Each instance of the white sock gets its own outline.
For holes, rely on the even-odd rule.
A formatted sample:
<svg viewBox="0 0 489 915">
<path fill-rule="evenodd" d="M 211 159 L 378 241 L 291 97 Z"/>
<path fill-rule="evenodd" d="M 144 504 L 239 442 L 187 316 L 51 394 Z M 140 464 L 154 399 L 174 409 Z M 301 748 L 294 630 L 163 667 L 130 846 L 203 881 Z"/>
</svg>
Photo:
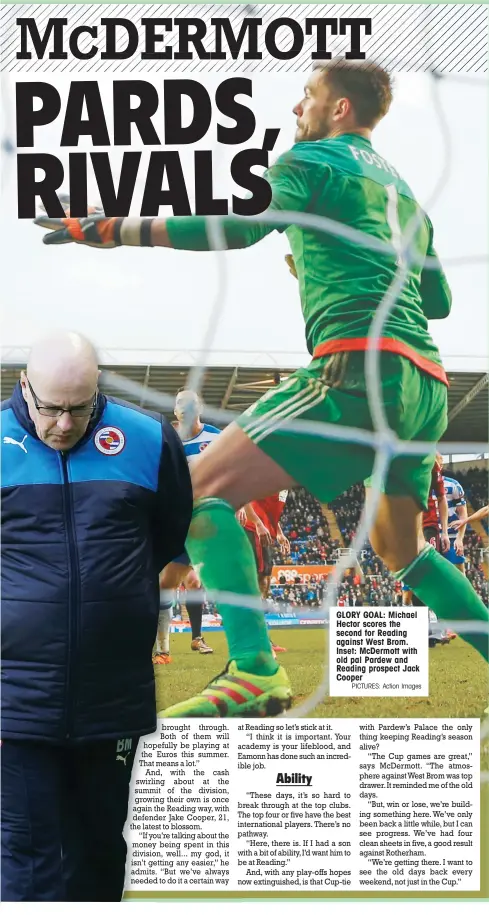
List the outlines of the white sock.
<svg viewBox="0 0 489 915">
<path fill-rule="evenodd" d="M 169 654 L 170 649 L 169 640 L 169 634 L 170 622 L 172 618 L 172 607 L 171 602 L 161 604 L 158 620 L 158 628 L 156 642 L 156 649 L 157 653 L 162 653 Z"/>
</svg>

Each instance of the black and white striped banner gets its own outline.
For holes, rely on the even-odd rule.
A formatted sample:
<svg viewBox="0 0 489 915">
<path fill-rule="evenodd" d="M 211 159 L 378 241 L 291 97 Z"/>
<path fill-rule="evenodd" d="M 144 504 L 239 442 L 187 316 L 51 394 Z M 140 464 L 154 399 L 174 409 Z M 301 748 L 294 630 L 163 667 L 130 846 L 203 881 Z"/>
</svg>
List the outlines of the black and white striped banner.
<svg viewBox="0 0 489 915">
<path fill-rule="evenodd" d="M 343 57 L 352 47 L 352 20 L 371 20 L 371 35 L 368 26 L 358 25 L 362 51 L 368 58 L 394 71 L 436 71 L 440 73 L 466 73 L 482 75 L 487 72 L 488 28 L 488 6 L 481 4 L 273 4 L 269 5 L 251 4 L 32 4 L 5 4 L 0 11 L 1 49 L 1 69 L 27 75 L 36 71 L 94 74 L 102 72 L 146 73 L 159 71 L 176 73 L 221 72 L 303 72 L 309 69 L 315 52 L 325 47 L 324 39 L 317 38 L 322 30 L 326 36 L 326 49 L 335 57 Z M 108 20 L 119 20 L 114 32 L 114 49 L 119 59 L 105 59 Z M 31 27 L 18 25 L 18 20 L 33 19 Z M 189 44 L 185 35 L 195 35 L 198 40 Z M 148 49 L 161 57 L 145 58 Z M 316 25 L 306 27 L 306 20 L 316 20 Z M 50 19 L 58 22 L 48 33 Z M 325 30 L 317 20 L 328 20 Z M 236 48 L 234 60 L 230 49 L 234 43 Z M 120 56 L 129 46 L 130 56 Z M 76 59 L 73 48 L 75 52 L 86 59 Z"/>
</svg>

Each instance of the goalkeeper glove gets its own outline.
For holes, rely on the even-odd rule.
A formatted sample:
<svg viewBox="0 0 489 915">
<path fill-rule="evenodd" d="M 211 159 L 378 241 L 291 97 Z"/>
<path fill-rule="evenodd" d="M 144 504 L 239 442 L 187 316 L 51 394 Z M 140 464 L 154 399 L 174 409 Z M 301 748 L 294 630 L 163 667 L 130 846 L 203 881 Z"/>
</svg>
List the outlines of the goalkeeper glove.
<svg viewBox="0 0 489 915">
<path fill-rule="evenodd" d="M 108 217 L 95 208 L 91 208 L 94 214 L 83 218 L 53 218 L 46 215 L 39 216 L 34 220 L 35 224 L 52 231 L 43 237 L 44 244 L 58 244 L 75 243 L 103 249 L 117 247 L 121 245 L 144 246 L 151 246 L 151 229 L 152 219 Z"/>
</svg>

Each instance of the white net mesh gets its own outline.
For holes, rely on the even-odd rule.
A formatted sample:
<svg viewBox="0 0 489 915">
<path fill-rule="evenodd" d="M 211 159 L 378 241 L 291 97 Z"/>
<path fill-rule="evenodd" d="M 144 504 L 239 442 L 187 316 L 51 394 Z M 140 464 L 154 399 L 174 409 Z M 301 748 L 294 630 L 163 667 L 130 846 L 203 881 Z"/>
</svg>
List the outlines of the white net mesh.
<svg viewBox="0 0 489 915">
<path fill-rule="evenodd" d="M 391 285 L 377 309 L 369 331 L 368 346 L 365 356 L 365 367 L 368 400 L 373 422 L 373 431 L 295 419 L 286 425 L 288 430 L 323 438 L 373 446 L 376 454 L 371 484 L 372 497 L 365 506 L 349 554 L 340 557 L 329 580 L 323 603 L 325 610 L 336 604 L 339 585 L 345 572 L 355 562 L 368 537 L 376 513 L 383 484 L 393 458 L 399 454 L 435 455 L 436 445 L 431 442 L 403 442 L 389 426 L 383 406 L 380 372 L 380 352 L 378 345 L 386 321 L 405 282 L 409 266 L 419 258 L 412 243 L 422 215 L 418 215 L 407 227 L 398 250 L 399 264 Z M 214 337 L 226 305 L 226 244 L 219 217 L 208 217 L 208 239 L 217 259 L 220 280 L 218 293 L 212 306 L 199 364 L 190 370 L 186 386 L 200 393 L 206 368 L 211 363 Z M 261 215 L 258 221 L 272 225 L 288 223 L 338 236 L 374 251 L 393 251 L 391 245 L 327 218 L 304 213 L 280 212 Z M 433 73 L 430 80 L 432 100 L 439 130 L 443 138 L 444 157 L 435 186 L 419 212 L 429 211 L 443 192 L 450 178 L 451 162 L 451 136 L 439 95 L 439 78 Z M 294 717 L 307 716 L 327 694 L 329 673 L 326 654 L 323 680 L 311 696 L 285 715 Z M 209 594 L 210 600 L 221 600 L 229 604 L 264 609 L 261 600 L 251 601 L 249 597 L 223 592 Z M 142 392 L 141 386 L 110 373 L 110 385 L 134 397 Z M 443 442 L 444 452 L 482 452 L 486 446 L 480 442 L 467 443 Z M 226 424 L 234 419 L 235 413 L 205 406 L 204 416 L 212 422 Z M 154 406 L 165 411 L 173 409 L 173 398 L 146 390 L 143 395 Z M 488 632 L 488 624 L 481 622 L 451 621 L 459 632 Z M 437 269 L 438 260 L 431 258 L 423 262 L 425 269 Z M 484 263 L 486 258 L 483 254 L 471 256 L 472 263 Z M 466 257 L 443 263 L 467 263 Z"/>
<path fill-rule="evenodd" d="M 419 216 L 407 228 L 401 240 L 399 265 L 390 287 L 377 309 L 369 331 L 365 363 L 367 394 L 373 422 L 373 431 L 295 420 L 288 424 L 289 430 L 322 438 L 373 446 L 376 455 L 371 484 L 372 497 L 363 510 L 350 553 L 341 556 L 328 583 L 323 603 L 325 610 L 336 604 L 339 585 L 346 570 L 351 567 L 368 538 L 386 476 L 392 459 L 401 454 L 435 454 L 435 444 L 428 442 L 408 442 L 400 440 L 388 424 L 383 405 L 380 375 L 380 352 L 378 345 L 386 321 L 404 284 L 410 264 L 416 261 L 417 256 L 413 243 Z M 212 362 L 215 337 L 227 303 L 227 279 L 226 244 L 219 217 L 208 217 L 208 235 L 217 263 L 219 281 L 217 294 L 211 309 L 198 364 L 190 370 L 186 385 L 200 394 L 206 369 Z M 391 246 L 332 220 L 310 214 L 281 212 L 262 215 L 259 221 L 272 225 L 286 222 L 337 236 L 374 251 L 394 251 Z M 432 105 L 443 148 L 443 160 L 439 165 L 437 182 L 422 205 L 423 210 L 430 211 L 449 183 L 453 156 L 451 133 L 439 94 L 440 76 L 433 71 L 429 81 Z M 173 411 L 174 399 L 171 395 L 154 391 L 111 372 L 108 379 L 111 387 L 134 399 L 144 397 L 146 406 L 169 412 Z M 13 124 L 10 99 L 4 97 L 2 135 L 2 181 L 10 181 L 14 151 Z M 325 652 L 324 676 L 314 692 L 286 715 L 296 717 L 309 715 L 328 693 L 328 664 Z M 443 442 L 445 453 L 481 453 L 488 447 L 482 442 Z M 260 598 L 254 601 L 237 594 L 209 593 L 210 600 L 224 599 L 227 604 L 264 609 Z M 222 426 L 236 418 L 233 412 L 204 405 L 203 417 Z M 487 263 L 486 254 L 477 253 L 444 260 L 444 267 Z M 487 623 L 460 621 L 450 623 L 460 632 L 488 632 Z M 457 81 L 475 88 L 483 85 L 482 81 L 468 76 L 449 75 L 442 79 Z M 425 269 L 437 269 L 437 260 L 424 263 Z M 489 736 L 488 723 L 482 725 L 482 738 Z M 488 774 L 483 772 L 482 779 L 487 780 Z M 8 88 L 4 80 L 2 89 Z"/>
</svg>

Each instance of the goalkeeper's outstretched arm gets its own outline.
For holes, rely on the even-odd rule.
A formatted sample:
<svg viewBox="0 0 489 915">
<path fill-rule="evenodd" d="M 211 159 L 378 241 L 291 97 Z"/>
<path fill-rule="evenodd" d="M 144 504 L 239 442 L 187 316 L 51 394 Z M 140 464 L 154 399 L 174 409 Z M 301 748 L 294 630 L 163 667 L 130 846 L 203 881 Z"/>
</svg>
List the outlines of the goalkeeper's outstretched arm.
<svg viewBox="0 0 489 915">
<path fill-rule="evenodd" d="M 103 249 L 122 246 L 164 247 L 197 251 L 209 251 L 214 249 L 209 232 L 209 224 L 205 216 L 188 216 L 163 218 L 136 218 L 108 217 L 96 212 L 85 218 L 53 218 L 43 215 L 34 220 L 36 224 L 51 230 L 43 239 L 45 244 L 63 244 L 73 242 Z M 292 150 L 282 156 L 266 173 L 271 190 L 270 211 L 303 212 L 307 210 L 314 190 L 314 179 L 296 151 Z M 221 217 L 220 222 L 227 249 L 245 248 L 257 243 L 274 230 L 283 231 L 289 223 L 271 225 L 260 221 L 260 213 L 255 220 L 240 220 L 232 216 Z"/>
<path fill-rule="evenodd" d="M 206 218 L 198 216 L 159 218 L 106 217 L 98 216 L 79 218 L 53 218 L 46 216 L 37 217 L 34 221 L 36 225 L 52 230 L 42 239 L 46 245 L 56 245 L 74 243 L 101 249 L 110 249 L 122 246 L 151 247 L 162 247 L 196 251 L 209 251 L 214 250 Z M 255 244 L 277 227 L 261 223 L 241 222 L 232 217 L 224 217 L 221 221 L 227 249 L 245 248 Z"/>
</svg>

